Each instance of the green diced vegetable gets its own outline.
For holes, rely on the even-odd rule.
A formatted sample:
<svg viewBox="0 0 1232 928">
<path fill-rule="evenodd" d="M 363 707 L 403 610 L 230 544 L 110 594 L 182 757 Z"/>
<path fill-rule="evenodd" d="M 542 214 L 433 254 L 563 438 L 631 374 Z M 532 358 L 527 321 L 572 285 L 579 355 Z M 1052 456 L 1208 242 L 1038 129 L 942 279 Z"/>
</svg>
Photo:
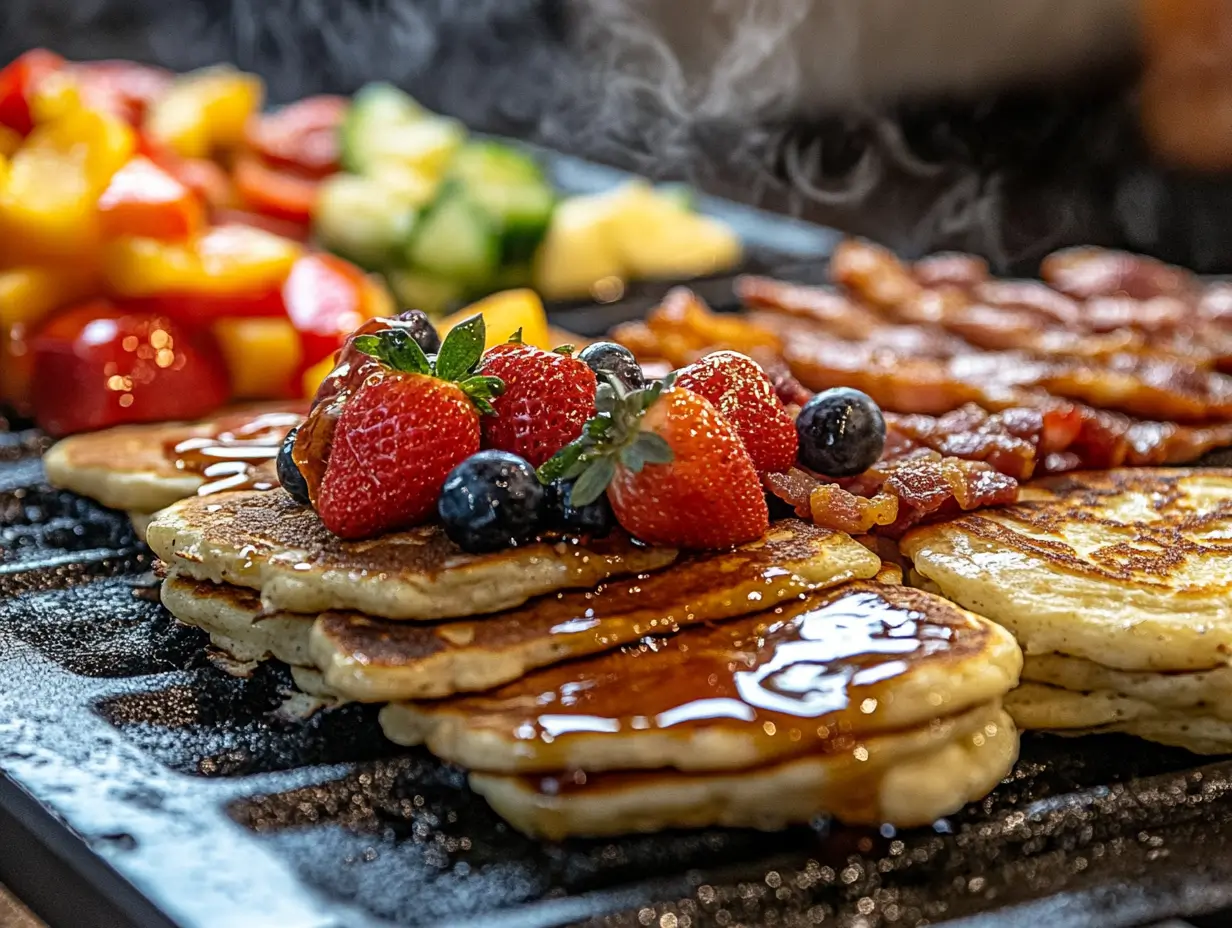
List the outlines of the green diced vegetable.
<svg viewBox="0 0 1232 928">
<path fill-rule="evenodd" d="M 315 233 L 327 248 L 369 269 L 382 269 L 398 258 L 398 253 L 410 236 L 415 223 L 416 213 L 409 200 L 393 194 L 382 184 L 359 175 L 337 174 L 322 183 L 314 212 Z"/>
<path fill-rule="evenodd" d="M 489 284 L 498 269 L 500 261 L 500 241 L 498 231 L 488 213 L 472 199 L 468 191 L 456 182 L 450 181 L 443 185 L 435 201 L 422 215 L 409 244 L 406 255 L 412 269 L 456 282 L 465 290 L 481 288 Z"/>
</svg>

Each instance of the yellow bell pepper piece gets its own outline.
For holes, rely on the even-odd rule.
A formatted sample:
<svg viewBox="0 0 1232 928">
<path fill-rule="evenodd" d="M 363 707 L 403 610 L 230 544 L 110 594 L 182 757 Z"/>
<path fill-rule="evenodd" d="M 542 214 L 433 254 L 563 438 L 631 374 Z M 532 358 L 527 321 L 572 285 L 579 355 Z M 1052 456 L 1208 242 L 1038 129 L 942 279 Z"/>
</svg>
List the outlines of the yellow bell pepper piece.
<svg viewBox="0 0 1232 928">
<path fill-rule="evenodd" d="M 137 297 L 179 293 L 211 295 L 254 294 L 275 288 L 284 280 L 302 249 L 297 243 L 255 228 L 235 225 L 216 227 L 197 238 L 183 243 L 170 243 L 148 238 L 124 237 L 107 244 L 103 253 L 103 279 L 109 293 L 123 297 Z"/>
<path fill-rule="evenodd" d="M 261 107 L 264 95 L 263 83 L 259 77 L 224 66 L 201 69 L 181 77 L 152 108 L 146 119 L 145 128 L 151 138 L 168 146 L 179 155 L 198 158 L 209 156 L 213 149 L 234 147 L 242 140 L 245 124 Z"/>
<path fill-rule="evenodd" d="M 484 315 L 487 348 L 506 342 L 518 329 L 522 330 L 523 343 L 549 350 L 557 346 L 552 342 L 545 311 L 541 299 L 535 291 L 528 289 L 515 289 L 494 294 L 481 300 L 438 322 L 437 327 L 442 337 L 453 327 L 477 314 Z"/>
<path fill-rule="evenodd" d="M 312 398 L 326 377 L 332 372 L 335 362 L 334 356 L 331 355 L 306 370 L 302 378 L 302 395 L 306 398 Z"/>
<path fill-rule="evenodd" d="M 302 357 L 300 336 L 287 318 L 224 318 L 214 324 L 213 330 L 229 370 L 234 397 L 238 399 L 265 399 L 284 396 L 296 385 L 294 378 Z"/>
<path fill-rule="evenodd" d="M 6 126 L 0 126 L 0 155 L 7 159 L 13 155 L 24 143 L 24 137 L 14 130 Z"/>
<path fill-rule="evenodd" d="M 37 125 L 57 119 L 82 108 L 82 102 L 77 81 L 66 71 L 57 71 L 47 75 L 38 82 L 29 102 L 29 106 L 33 122 Z"/>
<path fill-rule="evenodd" d="M 35 128 L 22 149 L 54 151 L 80 164 L 90 184 L 101 193 L 116 172 L 134 156 L 137 141 L 135 132 L 128 124 L 109 114 L 83 109 L 76 109 Z"/>
</svg>

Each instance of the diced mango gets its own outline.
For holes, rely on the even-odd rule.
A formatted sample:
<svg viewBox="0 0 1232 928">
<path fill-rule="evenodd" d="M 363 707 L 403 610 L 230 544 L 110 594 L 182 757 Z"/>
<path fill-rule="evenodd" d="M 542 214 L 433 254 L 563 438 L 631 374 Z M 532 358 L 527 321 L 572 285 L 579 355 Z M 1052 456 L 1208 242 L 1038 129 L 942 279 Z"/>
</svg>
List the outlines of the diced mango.
<svg viewBox="0 0 1232 928">
<path fill-rule="evenodd" d="M 235 318 L 218 320 L 213 329 L 227 365 L 235 399 L 256 399 L 286 396 L 296 386 L 295 375 L 301 363 L 300 337 L 288 319 L 272 318 Z"/>
<path fill-rule="evenodd" d="M 302 378 L 302 395 L 306 398 L 313 397 L 324 380 L 333 370 L 335 361 L 333 356 L 322 360 L 305 371 Z"/>
<path fill-rule="evenodd" d="M 0 155 L 7 159 L 13 155 L 21 146 L 24 142 L 24 137 L 12 129 L 6 126 L 0 125 Z"/>
<path fill-rule="evenodd" d="M 179 78 L 159 101 L 154 104 L 146 119 L 146 130 L 155 141 L 162 143 L 181 156 L 199 158 L 208 156 L 214 149 L 234 147 L 242 141 L 246 123 L 261 107 L 265 90 L 259 77 L 224 66 L 219 66 L 196 71 Z"/>
<path fill-rule="evenodd" d="M 624 264 L 610 233 L 611 222 L 624 201 L 616 192 L 598 195 L 574 197 L 561 202 L 553 214 L 547 233 L 535 256 L 533 276 L 537 289 L 550 299 L 564 299 L 588 296 L 597 283 L 604 281 L 619 287 L 625 276 Z"/>
<path fill-rule="evenodd" d="M 14 264 L 92 260 L 97 251 L 98 235 L 96 205 L 97 191 L 75 157 L 59 151 L 25 147 L 16 154 L 9 167 L 8 175 L 0 186 L 0 254 L 6 264 Z"/>
<path fill-rule="evenodd" d="M 82 100 L 78 83 L 69 72 L 61 70 L 46 75 L 36 84 L 29 102 L 31 117 L 36 125 L 41 124 L 57 119 L 82 108 Z"/>
<path fill-rule="evenodd" d="M 105 284 L 111 294 L 124 297 L 137 297 L 181 293 L 218 295 L 258 293 L 279 286 L 302 251 L 297 243 L 253 227 L 230 225 L 213 228 L 197 238 L 184 243 L 170 243 L 147 238 L 125 237 L 108 243 L 103 252 L 103 274 Z"/>
<path fill-rule="evenodd" d="M 507 290 L 489 296 L 438 322 L 437 327 L 442 337 L 455 326 L 477 314 L 483 314 L 485 323 L 487 348 L 506 342 L 520 328 L 523 342 L 548 350 L 556 347 L 550 334 L 546 314 L 541 300 L 535 291 L 528 289 Z"/>
<path fill-rule="evenodd" d="M 136 135 L 131 126 L 111 114 L 76 108 L 47 123 L 37 126 L 28 139 L 22 151 L 54 151 L 80 164 L 91 186 L 100 193 L 116 172 L 131 159 L 136 149 Z"/>
</svg>

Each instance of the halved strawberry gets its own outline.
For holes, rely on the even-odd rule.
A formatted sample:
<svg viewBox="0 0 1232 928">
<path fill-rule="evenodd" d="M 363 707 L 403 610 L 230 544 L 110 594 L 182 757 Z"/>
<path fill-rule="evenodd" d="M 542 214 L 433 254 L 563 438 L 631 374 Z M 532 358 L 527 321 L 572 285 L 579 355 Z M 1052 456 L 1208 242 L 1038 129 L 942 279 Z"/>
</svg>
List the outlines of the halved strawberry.
<svg viewBox="0 0 1232 928">
<path fill-rule="evenodd" d="M 434 513 L 442 484 L 451 469 L 480 448 L 480 413 L 491 413 L 490 399 L 504 387 L 497 378 L 474 374 L 486 340 L 482 316 L 477 316 L 450 331 L 433 364 L 406 330 L 395 328 L 353 338 L 352 347 L 381 361 L 383 366 L 367 378 L 348 399 L 339 417 L 315 505 L 324 525 L 341 538 L 359 539 L 422 523 Z"/>
<path fill-rule="evenodd" d="M 575 478 L 570 503 L 576 507 L 587 505 L 606 492 L 617 520 L 629 533 L 648 543 L 695 549 L 717 549 L 755 540 L 769 528 L 768 510 L 756 469 L 734 427 L 701 395 L 672 384 L 671 378 L 632 393 L 611 377 L 597 391 L 598 415 L 587 423 L 583 434 L 539 469 L 542 482 Z"/>
<path fill-rule="evenodd" d="M 495 414 L 482 420 L 483 446 L 517 454 L 538 468 L 564 446 L 579 436 L 584 425 L 595 413 L 596 376 L 588 365 L 573 356 L 567 348 L 548 351 L 521 343 L 521 339 L 493 347 L 487 351 L 478 369 L 480 373 L 499 377 L 505 385 L 504 393 L 492 401 Z"/>
<path fill-rule="evenodd" d="M 754 360 L 738 352 L 725 350 L 712 353 L 678 371 L 676 384 L 704 396 L 737 431 L 759 475 L 784 472 L 795 466 L 798 449 L 798 436 L 794 421 L 780 401 L 772 381 Z"/>
</svg>

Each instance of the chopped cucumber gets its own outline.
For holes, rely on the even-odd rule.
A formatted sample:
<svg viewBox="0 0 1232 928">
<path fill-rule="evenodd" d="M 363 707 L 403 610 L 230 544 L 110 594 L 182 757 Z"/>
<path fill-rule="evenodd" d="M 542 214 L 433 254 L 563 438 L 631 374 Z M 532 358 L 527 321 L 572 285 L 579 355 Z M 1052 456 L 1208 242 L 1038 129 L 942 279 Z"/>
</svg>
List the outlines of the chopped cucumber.
<svg viewBox="0 0 1232 928">
<path fill-rule="evenodd" d="M 502 186 L 547 185 L 543 172 L 534 158 L 526 152 L 513 146 L 491 141 L 469 142 L 457 154 L 450 168 L 451 175 L 469 185 L 493 185 Z"/>
<path fill-rule="evenodd" d="M 387 273 L 386 279 L 400 306 L 405 309 L 419 309 L 433 316 L 442 315 L 461 303 L 466 296 L 465 289 L 459 284 L 453 281 L 414 271 L 399 270 Z"/>
<path fill-rule="evenodd" d="M 322 183 L 314 211 L 314 225 L 317 236 L 326 247 L 366 268 L 378 269 L 389 265 L 411 234 L 415 221 L 415 208 L 409 200 L 393 193 L 383 184 L 358 175 L 336 174 Z"/>
<path fill-rule="evenodd" d="M 457 121 L 438 116 L 424 109 L 409 96 L 388 84 L 373 84 L 362 89 L 349 109 L 341 130 L 343 164 L 352 173 L 371 173 L 381 164 L 413 169 L 435 179 L 440 177 L 465 139 L 465 129 Z"/>
<path fill-rule="evenodd" d="M 421 217 L 407 249 L 406 256 L 413 269 L 454 281 L 467 290 L 482 288 L 491 281 L 500 264 L 500 241 L 498 231 L 488 213 L 472 199 L 468 191 L 455 181 L 443 185 L 435 201 Z"/>
<path fill-rule="evenodd" d="M 692 212 L 697 209 L 697 194 L 695 189 L 685 183 L 674 183 L 658 186 L 655 191 L 664 199 L 676 203 L 680 208 Z"/>
</svg>

